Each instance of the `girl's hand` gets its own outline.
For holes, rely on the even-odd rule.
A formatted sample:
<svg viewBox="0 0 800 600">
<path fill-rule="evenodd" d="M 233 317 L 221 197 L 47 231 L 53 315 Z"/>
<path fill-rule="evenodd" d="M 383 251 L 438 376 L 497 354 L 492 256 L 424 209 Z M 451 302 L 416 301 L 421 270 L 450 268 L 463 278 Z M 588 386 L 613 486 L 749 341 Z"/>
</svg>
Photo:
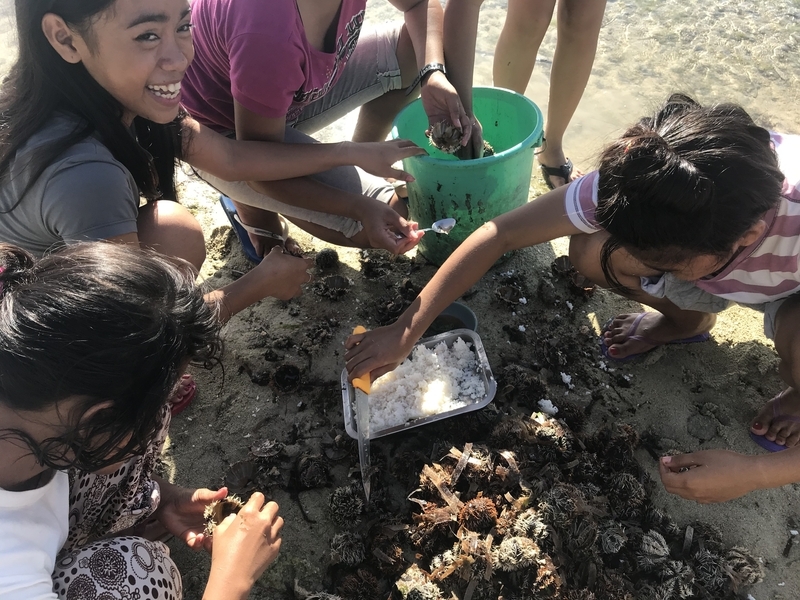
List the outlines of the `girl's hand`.
<svg viewBox="0 0 800 600">
<path fill-rule="evenodd" d="M 379 201 L 370 199 L 365 209 L 361 211 L 359 218 L 371 247 L 384 249 L 396 255 L 405 253 L 412 249 L 425 234 L 417 231 L 418 226 L 417 222 L 409 222 L 387 205 Z"/>
<path fill-rule="evenodd" d="M 351 379 L 370 373 L 372 381 L 384 374 L 394 370 L 410 353 L 416 340 L 404 341 L 404 328 L 399 326 L 394 324 L 363 333 L 349 336 L 345 343 L 346 351 L 345 355 L 347 371 Z"/>
<path fill-rule="evenodd" d="M 757 489 L 755 457 L 736 453 L 727 450 L 715 449 L 688 454 L 662 457 L 659 463 L 659 470 L 662 482 L 668 492 L 679 495 L 683 498 L 702 503 L 718 503 L 737 498 Z"/>
<path fill-rule="evenodd" d="M 265 503 L 265 497 L 259 492 L 255 492 L 238 514 L 229 515 L 223 522 L 216 527 L 213 535 L 214 541 L 210 575 L 205 597 L 237 598 L 242 592 L 246 593 L 269 565 L 277 558 L 281 544 L 281 532 L 284 521 L 278 514 L 279 506 L 274 502 Z"/>
<path fill-rule="evenodd" d="M 216 500 L 221 500 L 227 496 L 228 490 L 224 487 L 217 491 L 203 488 L 194 490 L 170 484 L 159 480 L 162 493 L 162 502 L 156 512 L 156 518 L 172 535 L 182 540 L 193 550 L 205 549 L 210 550 L 210 539 L 206 538 L 203 532 L 205 525 L 203 513 L 207 505 Z"/>
<path fill-rule="evenodd" d="M 352 155 L 352 164 L 361 168 L 367 172 L 380 177 L 397 179 L 408 182 L 415 181 L 413 177 L 405 171 L 393 168 L 393 164 L 411 156 L 426 155 L 427 151 L 409 140 L 399 139 L 381 142 L 347 143 Z"/>
<path fill-rule="evenodd" d="M 260 273 L 265 282 L 267 295 L 284 301 L 302 295 L 302 285 L 310 283 L 314 277 L 306 271 L 314 265 L 313 260 L 298 257 L 284 252 L 281 247 L 275 246 L 263 259 L 261 263 L 255 267 Z"/>
<path fill-rule="evenodd" d="M 429 119 L 429 123 L 431 127 L 443 121 L 448 122 L 462 131 L 462 145 L 468 144 L 472 135 L 472 121 L 465 111 L 457 92 L 444 74 L 438 70 L 429 75 L 421 90 L 422 104 Z"/>
</svg>

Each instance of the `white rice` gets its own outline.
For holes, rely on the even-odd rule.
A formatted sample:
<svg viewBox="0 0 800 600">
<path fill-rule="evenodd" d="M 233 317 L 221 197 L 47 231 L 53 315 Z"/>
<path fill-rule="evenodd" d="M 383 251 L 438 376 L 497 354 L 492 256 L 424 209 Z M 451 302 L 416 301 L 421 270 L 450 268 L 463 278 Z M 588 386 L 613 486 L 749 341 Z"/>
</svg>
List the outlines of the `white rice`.
<svg viewBox="0 0 800 600">
<path fill-rule="evenodd" d="M 370 411 L 370 431 L 377 432 L 402 424 L 410 420 L 437 414 L 465 406 L 478 401 L 484 397 L 486 392 L 484 381 L 476 372 L 477 361 L 475 351 L 463 339 L 458 338 L 449 349 L 445 342 L 441 342 L 432 349 L 419 345 L 414 348 L 411 358 L 406 360 L 393 371 L 384 375 L 373 382 L 369 397 Z"/>
</svg>

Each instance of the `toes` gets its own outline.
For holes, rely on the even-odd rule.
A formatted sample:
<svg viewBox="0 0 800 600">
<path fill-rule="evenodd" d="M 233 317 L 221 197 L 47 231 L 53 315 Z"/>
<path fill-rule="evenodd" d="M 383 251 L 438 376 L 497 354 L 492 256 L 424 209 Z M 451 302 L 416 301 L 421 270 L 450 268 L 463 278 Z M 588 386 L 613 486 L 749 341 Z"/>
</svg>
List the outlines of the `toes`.
<svg viewBox="0 0 800 600">
<path fill-rule="evenodd" d="M 797 446 L 800 441 L 800 431 L 793 433 L 786 438 L 785 443 L 786 447 L 793 447 Z"/>
</svg>

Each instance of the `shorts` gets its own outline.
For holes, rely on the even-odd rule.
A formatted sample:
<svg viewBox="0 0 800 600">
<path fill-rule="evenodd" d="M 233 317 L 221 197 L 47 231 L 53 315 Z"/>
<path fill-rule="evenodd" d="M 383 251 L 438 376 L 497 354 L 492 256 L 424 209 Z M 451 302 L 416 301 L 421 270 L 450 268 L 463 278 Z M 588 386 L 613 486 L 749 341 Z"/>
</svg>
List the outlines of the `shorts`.
<svg viewBox="0 0 800 600">
<path fill-rule="evenodd" d="M 402 88 L 402 80 L 396 50 L 402 25 L 389 24 L 382 27 L 362 30 L 358 42 L 339 79 L 324 97 L 308 105 L 297 119 L 286 128 L 285 141 L 289 143 L 317 143 L 310 135 L 332 123 L 356 108 L 390 91 Z M 237 202 L 312 223 L 339 232 L 350 239 L 363 228 L 361 223 L 348 217 L 300 208 L 277 200 L 255 191 L 245 182 L 230 182 L 222 180 L 207 172 L 198 170 L 198 175 L 216 189 Z M 339 190 L 371 197 L 387 204 L 394 195 L 394 188 L 384 179 L 373 176 L 353 165 L 329 170 L 309 177 Z"/>
<path fill-rule="evenodd" d="M 697 287 L 694 282 L 681 280 L 668 273 L 657 276 L 647 277 L 641 277 L 641 289 L 646 293 L 657 298 L 665 298 L 681 309 L 710 313 L 718 313 L 726 309 L 734 302 L 709 293 Z M 788 297 L 760 304 L 740 304 L 764 313 L 764 333 L 767 338 L 774 339 L 775 331 L 775 321 L 778 310 Z"/>
</svg>

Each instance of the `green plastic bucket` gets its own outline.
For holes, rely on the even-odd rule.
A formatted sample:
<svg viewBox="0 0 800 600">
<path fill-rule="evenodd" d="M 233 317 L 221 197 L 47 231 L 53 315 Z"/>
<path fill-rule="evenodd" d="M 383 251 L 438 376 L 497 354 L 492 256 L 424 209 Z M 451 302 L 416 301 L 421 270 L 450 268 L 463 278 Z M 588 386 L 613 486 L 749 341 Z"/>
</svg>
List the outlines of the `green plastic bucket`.
<svg viewBox="0 0 800 600">
<path fill-rule="evenodd" d="M 528 199 L 534 151 L 542 142 L 543 120 L 541 111 L 531 100 L 511 90 L 477 86 L 473 91 L 474 113 L 482 124 L 484 137 L 496 151 L 493 156 L 472 160 L 460 160 L 431 146 L 425 132 L 429 125 L 427 116 L 419 99 L 407 106 L 394 120 L 391 137 L 409 139 L 428 149 L 429 155 L 407 158 L 402 165 L 416 180 L 408 184 L 410 218 L 420 223 L 420 228 L 429 227 L 434 221 L 449 217 L 456 218 L 457 224 L 448 236 L 427 232 L 419 244 L 419 252 L 434 264 L 441 265 L 470 234 L 487 221 L 525 204 Z"/>
</svg>

